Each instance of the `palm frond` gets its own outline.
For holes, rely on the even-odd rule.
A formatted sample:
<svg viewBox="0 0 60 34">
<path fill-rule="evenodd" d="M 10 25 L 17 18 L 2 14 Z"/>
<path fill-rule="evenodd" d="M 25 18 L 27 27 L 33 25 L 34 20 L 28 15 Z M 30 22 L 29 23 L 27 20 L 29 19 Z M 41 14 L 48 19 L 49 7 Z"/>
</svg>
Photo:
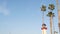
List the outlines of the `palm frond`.
<svg viewBox="0 0 60 34">
<path fill-rule="evenodd" d="M 51 17 L 52 14 L 52 17 L 55 17 L 54 13 L 50 12 L 46 15 L 49 17 Z"/>
<path fill-rule="evenodd" d="M 46 11 L 46 7 L 47 6 L 43 5 L 42 4 L 41 11 Z"/>
<path fill-rule="evenodd" d="M 48 9 L 52 10 L 56 9 L 55 8 L 54 4 L 49 4 L 49 5 Z"/>
</svg>

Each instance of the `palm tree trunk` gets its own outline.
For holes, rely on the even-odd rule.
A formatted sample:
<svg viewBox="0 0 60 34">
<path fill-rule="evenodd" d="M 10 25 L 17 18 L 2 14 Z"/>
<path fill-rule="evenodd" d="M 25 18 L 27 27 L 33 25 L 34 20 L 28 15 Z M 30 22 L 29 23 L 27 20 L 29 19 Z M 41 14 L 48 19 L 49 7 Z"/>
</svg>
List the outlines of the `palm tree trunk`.
<svg viewBox="0 0 60 34">
<path fill-rule="evenodd" d="M 53 34 L 55 34 L 55 30 L 54 21 L 53 22 Z M 52 19 L 53 19 L 53 18 L 52 17 Z"/>
<path fill-rule="evenodd" d="M 51 14 L 50 21 L 50 34 L 52 34 L 52 16 Z"/>
<path fill-rule="evenodd" d="M 59 32 L 60 34 L 60 10 L 58 10 L 58 20 Z"/>
<path fill-rule="evenodd" d="M 43 24 L 44 22 L 44 13 L 43 11 L 42 22 Z"/>
</svg>

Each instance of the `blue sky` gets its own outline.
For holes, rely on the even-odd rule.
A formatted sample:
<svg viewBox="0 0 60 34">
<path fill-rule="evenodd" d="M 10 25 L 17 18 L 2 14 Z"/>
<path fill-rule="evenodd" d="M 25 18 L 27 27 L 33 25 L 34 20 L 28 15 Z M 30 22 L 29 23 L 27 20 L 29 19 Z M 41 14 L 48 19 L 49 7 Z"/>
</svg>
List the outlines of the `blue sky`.
<svg viewBox="0 0 60 34">
<path fill-rule="evenodd" d="M 56 16 L 54 18 L 54 24 L 56 27 L 55 26 L 56 30 L 57 31 L 58 31 L 57 27 L 58 29 L 57 25 L 58 27 L 57 23 L 58 23 L 57 11 L 56 6 L 56 2 L 54 0 L 50 1 L 52 0 L 45 0 L 47 1 L 43 0 L 0 0 L 0 8 L 3 8 L 1 9 L 0 10 L 0 34 L 41 34 L 41 30 L 42 20 L 42 13 L 40 9 L 41 5 L 43 4 L 47 6 L 48 8 L 48 4 L 53 3 L 55 6 L 55 10 L 52 12 L 54 12 Z M 45 17 L 44 21 L 47 25 L 48 30 L 47 28 L 47 30 L 48 34 L 50 30 L 49 29 L 49 17 L 46 16 L 46 14 L 47 14 L 49 10 L 47 8 L 47 11 L 45 13 L 44 19 Z"/>
</svg>

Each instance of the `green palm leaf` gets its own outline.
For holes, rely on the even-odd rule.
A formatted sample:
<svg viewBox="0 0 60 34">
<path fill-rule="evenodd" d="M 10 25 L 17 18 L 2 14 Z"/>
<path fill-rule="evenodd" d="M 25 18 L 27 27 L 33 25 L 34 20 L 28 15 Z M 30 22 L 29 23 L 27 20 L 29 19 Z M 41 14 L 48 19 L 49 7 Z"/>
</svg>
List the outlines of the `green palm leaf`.
<svg viewBox="0 0 60 34">
<path fill-rule="evenodd" d="M 47 6 L 43 5 L 42 4 L 41 11 L 46 11 L 46 7 Z"/>
<path fill-rule="evenodd" d="M 46 15 L 49 17 L 51 17 L 51 14 L 53 18 L 55 16 L 54 13 L 50 12 Z"/>
<path fill-rule="evenodd" d="M 56 9 L 55 8 L 54 4 L 49 4 L 49 5 L 48 9 L 52 10 Z"/>
</svg>

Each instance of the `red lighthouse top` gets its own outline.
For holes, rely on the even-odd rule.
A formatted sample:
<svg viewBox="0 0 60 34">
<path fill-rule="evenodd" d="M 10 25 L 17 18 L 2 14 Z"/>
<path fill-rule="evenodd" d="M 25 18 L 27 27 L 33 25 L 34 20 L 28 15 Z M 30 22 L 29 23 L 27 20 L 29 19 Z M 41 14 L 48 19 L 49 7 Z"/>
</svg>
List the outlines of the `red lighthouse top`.
<svg viewBox="0 0 60 34">
<path fill-rule="evenodd" d="M 42 29 L 43 31 L 43 29 L 47 30 L 46 24 L 43 23 L 42 26 L 41 30 Z"/>
</svg>

